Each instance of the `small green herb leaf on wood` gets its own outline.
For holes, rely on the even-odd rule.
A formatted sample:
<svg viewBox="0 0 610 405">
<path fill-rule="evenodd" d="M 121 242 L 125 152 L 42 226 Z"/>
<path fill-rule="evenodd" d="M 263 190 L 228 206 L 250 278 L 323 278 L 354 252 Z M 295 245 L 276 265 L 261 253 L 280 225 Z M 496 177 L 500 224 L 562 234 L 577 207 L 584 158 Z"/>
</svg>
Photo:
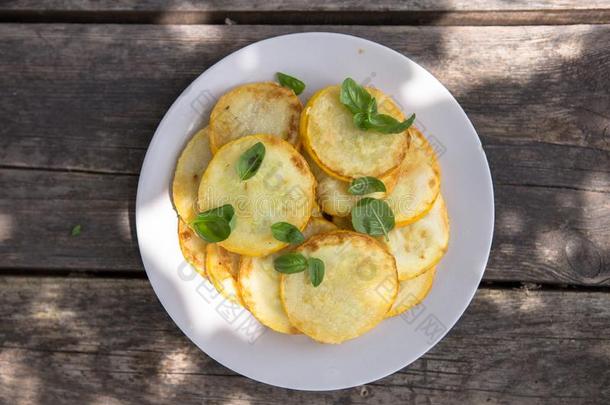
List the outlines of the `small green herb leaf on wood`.
<svg viewBox="0 0 610 405">
<path fill-rule="evenodd" d="M 277 72 L 277 77 L 280 84 L 285 87 L 292 89 L 296 95 L 300 94 L 304 91 L 305 87 L 305 83 L 302 81 L 294 77 L 281 72 Z"/>
<path fill-rule="evenodd" d="M 292 274 L 301 272 L 305 271 L 308 267 L 308 261 L 302 254 L 294 252 L 289 252 L 291 253 L 286 253 L 274 259 L 274 266 L 275 270 L 281 273 L 288 274 Z"/>
<path fill-rule="evenodd" d="M 202 239 L 210 243 L 214 243 L 222 241 L 228 238 L 235 224 L 235 212 L 233 206 L 228 204 L 215 208 L 209 210 L 198 214 L 196 218 L 191 222 L 191 226 Z"/>
<path fill-rule="evenodd" d="M 305 241 L 305 237 L 297 227 L 289 223 L 285 222 L 276 222 L 271 227 L 272 234 L 274 238 L 280 241 L 296 245 L 303 243 Z"/>
<path fill-rule="evenodd" d="M 243 152 L 238 161 L 237 166 L 237 172 L 240 179 L 242 181 L 248 180 L 256 174 L 260 167 L 264 159 L 266 150 L 264 145 L 261 141 L 257 143 L 244 152 Z"/>
<path fill-rule="evenodd" d="M 310 280 L 313 286 L 316 287 L 320 285 L 323 280 L 325 272 L 325 267 L 324 262 L 320 259 L 312 257 L 307 259 Z"/>
<path fill-rule="evenodd" d="M 367 176 L 354 179 L 351 183 L 348 189 L 348 192 L 353 195 L 364 195 L 377 192 L 386 192 L 386 187 L 382 181 L 374 177 Z"/>
<path fill-rule="evenodd" d="M 74 226 L 71 231 L 71 236 L 79 236 L 81 233 L 82 228 L 80 224 L 78 224 Z"/>
<path fill-rule="evenodd" d="M 368 234 L 372 236 L 378 236 L 383 235 L 388 239 L 388 232 L 394 228 L 395 224 L 395 220 L 394 215 L 391 209 L 385 201 L 367 197 L 360 199 L 352 210 L 351 216 L 354 229 L 359 232 Z"/>
</svg>

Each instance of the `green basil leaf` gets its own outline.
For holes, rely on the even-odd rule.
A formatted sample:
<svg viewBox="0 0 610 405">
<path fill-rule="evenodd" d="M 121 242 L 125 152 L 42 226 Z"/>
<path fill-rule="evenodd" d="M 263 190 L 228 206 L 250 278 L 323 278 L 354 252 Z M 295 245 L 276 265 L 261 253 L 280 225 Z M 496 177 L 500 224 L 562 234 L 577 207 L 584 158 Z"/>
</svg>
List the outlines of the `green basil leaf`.
<svg viewBox="0 0 610 405">
<path fill-rule="evenodd" d="M 301 94 L 305 88 L 305 83 L 300 80 L 296 78 L 286 74 L 277 71 L 277 77 L 280 84 L 285 87 L 292 89 L 295 93 L 297 95 Z"/>
<path fill-rule="evenodd" d="M 233 206 L 229 204 L 227 204 L 220 207 L 214 208 L 198 214 L 196 218 L 191 222 L 191 226 L 202 239 L 210 243 L 214 243 L 222 241 L 228 238 L 235 224 L 235 212 Z"/>
<path fill-rule="evenodd" d="M 71 236 L 79 236 L 81 234 L 81 230 L 82 228 L 80 224 L 78 224 L 74 226 L 71 231 Z"/>
<path fill-rule="evenodd" d="M 308 266 L 307 259 L 303 255 L 299 253 L 291 252 L 282 255 L 274 259 L 274 267 L 276 271 L 286 274 L 290 274 L 302 272 L 306 270 Z"/>
<path fill-rule="evenodd" d="M 354 229 L 359 232 L 368 234 L 372 236 L 378 236 L 383 235 L 387 238 L 387 233 L 395 227 L 395 220 L 394 215 L 391 209 L 385 201 L 367 197 L 360 199 L 352 210 L 351 216 Z"/>
<path fill-rule="evenodd" d="M 231 232 L 231 228 L 228 222 L 221 218 L 217 217 L 210 217 L 203 220 L 192 223 L 192 227 L 201 238 L 207 242 L 214 243 L 222 241 L 227 239 Z"/>
<path fill-rule="evenodd" d="M 285 222 L 277 222 L 272 225 L 271 229 L 273 237 L 278 240 L 284 242 L 297 245 L 302 243 L 305 241 L 305 237 L 297 227 L 289 223 Z"/>
<path fill-rule="evenodd" d="M 315 287 L 319 286 L 323 280 L 325 272 L 324 262 L 320 259 L 311 257 L 307 259 L 310 279 L 311 283 Z"/>
<path fill-rule="evenodd" d="M 373 115 L 378 113 L 376 99 L 373 97 L 371 97 L 371 101 L 370 99 L 368 106 L 367 104 L 367 109 L 366 111 L 368 116 Z"/>
<path fill-rule="evenodd" d="M 360 129 L 365 130 L 367 129 L 368 116 L 366 113 L 362 112 L 358 112 L 353 115 L 352 119 L 355 126 Z"/>
<path fill-rule="evenodd" d="M 415 114 L 413 114 L 405 121 L 401 122 L 390 116 L 385 114 L 371 114 L 368 118 L 364 123 L 365 128 L 388 134 L 392 133 L 399 133 L 404 131 L 412 125 L 415 120 Z"/>
<path fill-rule="evenodd" d="M 354 115 L 361 112 L 365 113 L 371 109 L 372 97 L 363 87 L 358 85 L 352 78 L 346 78 L 342 83 L 340 95 L 340 102 L 350 110 Z M 376 109 L 376 104 L 374 108 Z"/>
<path fill-rule="evenodd" d="M 367 176 L 354 179 L 351 183 L 348 189 L 348 192 L 353 195 L 364 195 L 376 192 L 386 192 L 386 187 L 382 181 L 374 177 Z"/>
<path fill-rule="evenodd" d="M 228 222 L 234 224 L 235 220 L 235 212 L 234 207 L 230 204 L 225 204 L 225 205 L 211 209 L 207 211 L 198 214 L 196 221 L 200 218 L 203 217 L 215 216 L 224 218 Z"/>
<path fill-rule="evenodd" d="M 354 125 L 360 129 L 364 130 L 368 130 L 368 123 L 370 119 L 371 115 L 377 114 L 377 105 L 375 97 L 371 97 L 364 111 L 354 113 L 352 118 Z"/>
<path fill-rule="evenodd" d="M 254 176 L 257 172 L 260 167 L 265 156 L 266 151 L 265 147 L 262 142 L 258 142 L 243 153 L 240 157 L 237 166 L 237 172 L 239 176 L 240 180 L 244 181 Z"/>
</svg>

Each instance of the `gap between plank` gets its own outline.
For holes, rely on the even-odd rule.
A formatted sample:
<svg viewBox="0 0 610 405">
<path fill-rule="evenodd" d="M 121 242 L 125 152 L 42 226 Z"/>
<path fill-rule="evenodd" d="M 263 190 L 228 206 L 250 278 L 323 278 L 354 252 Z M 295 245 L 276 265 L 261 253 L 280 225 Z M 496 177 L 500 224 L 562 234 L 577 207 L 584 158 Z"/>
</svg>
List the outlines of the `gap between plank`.
<svg viewBox="0 0 610 405">
<path fill-rule="evenodd" d="M 30 268 L 26 269 L 16 268 L 0 268 L 0 282 L 4 277 L 45 278 L 86 279 L 124 279 L 147 280 L 148 278 L 145 271 L 139 270 L 105 270 L 83 269 L 75 270 L 71 269 L 34 269 Z M 511 281 L 492 281 L 482 280 L 477 289 L 494 290 L 517 290 L 540 291 L 563 291 L 586 292 L 605 292 L 610 293 L 610 286 L 588 286 L 568 284 L 559 284 Z"/>
<path fill-rule="evenodd" d="M 115 270 L 83 269 L 73 270 L 75 269 L 67 269 L 23 268 L 0 268 L 0 280 L 5 277 L 43 278 L 90 279 L 98 278 L 103 279 L 140 279 L 144 280 L 148 278 L 145 271 L 139 269 L 127 270 Z"/>
<path fill-rule="evenodd" d="M 125 172 L 121 171 L 101 170 L 78 169 L 66 168 L 46 167 L 42 166 L 30 167 L 26 166 L 12 165 L 0 165 L 0 170 L 11 170 L 34 171 L 50 172 L 69 173 L 89 174 L 96 175 L 128 176 L 135 177 L 139 176 L 141 173 Z"/>
<path fill-rule="evenodd" d="M 525 10 L 445 11 L 441 10 L 393 11 L 375 11 L 371 10 L 353 11 L 286 10 L 282 11 L 176 11 L 154 10 L 137 11 L 131 10 L 106 10 L 102 11 L 84 10 L 0 10 L 0 22 L 21 23 L 94 23 L 103 24 L 107 23 L 118 24 L 221 24 L 230 23 L 254 25 L 407 25 L 474 26 L 547 25 L 595 24 L 610 24 L 610 8 L 606 9 L 572 10 Z"/>
</svg>

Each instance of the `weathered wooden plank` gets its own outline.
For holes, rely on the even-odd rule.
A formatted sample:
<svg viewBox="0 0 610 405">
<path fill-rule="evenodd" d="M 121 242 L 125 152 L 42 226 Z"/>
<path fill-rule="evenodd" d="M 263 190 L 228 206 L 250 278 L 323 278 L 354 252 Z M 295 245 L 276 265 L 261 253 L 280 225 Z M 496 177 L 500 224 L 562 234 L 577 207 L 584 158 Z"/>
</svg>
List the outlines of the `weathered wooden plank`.
<svg viewBox="0 0 610 405">
<path fill-rule="evenodd" d="M 0 403 L 255 403 L 266 404 L 319 403 L 366 404 L 422 403 L 430 404 L 455 403 L 525 404 L 554 403 L 578 404 L 607 403 L 610 397 L 610 294 L 602 292 L 538 291 L 480 289 L 466 313 L 447 337 L 421 359 L 396 374 L 362 387 L 326 393 L 309 393 L 276 388 L 241 377 L 207 357 L 183 336 L 160 306 L 146 280 L 1 277 L 0 294 L 3 298 L 0 308 Z"/>
<path fill-rule="evenodd" d="M 22 167 L 36 171 L 2 170 L 2 213 L 4 242 L 0 248 L 3 268 L 118 270 L 140 270 L 131 216 L 136 180 L 122 175 L 137 174 L 150 137 L 168 105 L 199 72 L 228 52 L 260 38 L 290 31 L 284 27 L 174 27 L 47 25 L 28 26 L 1 25 L 0 49 L 7 57 L 0 60 L 0 109 L 4 125 L 0 127 L 0 162 L 5 168 Z M 429 69 L 456 94 L 482 136 L 496 185 L 497 214 L 496 239 L 487 278 L 493 280 L 602 284 L 610 283 L 608 192 L 610 188 L 607 107 L 610 103 L 608 38 L 610 26 L 574 27 L 498 28 L 347 28 L 343 31 L 375 39 L 408 54 Z M 78 243 L 67 235 L 73 223 L 82 223 L 85 230 Z M 34 233 L 28 225 L 42 222 L 43 228 Z M 56 170 L 72 170 L 94 173 L 66 174 Z M 95 172 L 119 174 L 104 179 Z M 57 241 L 48 247 L 47 240 Z"/>
<path fill-rule="evenodd" d="M 378 41 L 407 54 L 438 77 L 460 101 L 492 154 L 501 149 L 508 152 L 509 142 L 516 142 L 516 148 L 529 149 L 528 141 L 536 142 L 536 150 L 544 150 L 548 144 L 569 145 L 571 149 L 554 147 L 557 153 L 574 156 L 585 154 L 595 158 L 579 164 L 575 174 L 564 176 L 563 159 L 546 159 L 547 176 L 554 176 L 553 182 L 576 187 L 583 176 L 592 177 L 580 169 L 585 165 L 594 166 L 597 160 L 607 161 L 610 94 L 610 84 L 607 78 L 610 71 L 610 26 L 530 27 L 429 27 L 425 28 L 405 27 L 303 27 L 163 26 L 6 25 L 0 26 L 0 88 L 0 107 L 4 123 L 0 130 L 0 161 L 3 166 L 80 170 L 137 174 L 154 129 L 173 100 L 197 75 L 226 54 L 256 40 L 293 31 L 330 30 L 355 34 Z M 592 182 L 608 181 L 601 164 L 601 172 Z M 524 153 L 512 155 L 517 167 Z"/>
<path fill-rule="evenodd" d="M 242 24 L 360 24 L 369 25 L 382 24 L 493 25 L 604 23 L 610 22 L 610 3 L 606 0 L 583 2 L 574 0 L 552 1 L 526 1 L 439 0 L 429 1 L 413 0 L 405 1 L 387 0 L 376 2 L 367 2 L 359 0 L 343 1 L 327 1 L 317 0 L 305 2 L 292 0 L 268 1 L 248 1 L 240 0 L 195 2 L 183 0 L 169 1 L 156 0 L 136 1 L 132 0 L 114 1 L 99 1 L 51 0 L 43 3 L 31 0 L 8 0 L 0 4 L 0 21 L 73 22 L 112 22 L 170 24 L 221 24 L 227 19 Z"/>
<path fill-rule="evenodd" d="M 1 221 L 0 268 L 27 271 L 32 268 L 42 270 L 65 271 L 142 271 L 135 233 L 134 204 L 138 177 L 101 174 L 73 173 L 38 170 L 0 169 L 0 217 Z M 485 279 L 489 281 L 522 281 L 542 283 L 559 283 L 579 285 L 610 285 L 610 214 L 610 200 L 607 192 L 602 192 L 562 187 L 530 186 L 515 181 L 504 185 L 496 183 L 496 218 L 495 239 Z M 70 236 L 70 230 L 76 224 L 82 224 L 82 234 L 77 237 Z"/>
<path fill-rule="evenodd" d="M 382 0 L 373 3 L 362 0 L 328 1 L 320 0 L 313 0 L 306 2 L 295 0 L 231 0 L 227 1 L 211 0 L 203 2 L 196 2 L 189 0 L 49 0 L 43 3 L 35 0 L 4 0 L 1 9 L 25 9 L 42 11 L 47 10 L 74 10 L 109 11 L 132 10 L 143 11 L 147 10 L 158 11 L 179 10 L 183 11 L 248 10 L 266 11 L 275 10 L 283 11 L 296 10 L 318 10 L 323 11 L 356 10 L 368 11 L 379 10 L 423 11 L 428 10 L 471 11 L 557 10 L 590 10 L 610 8 L 610 2 L 606 0 L 594 0 L 583 2 L 576 0 L 556 0 L 551 2 L 542 0 L 514 0 L 509 2 L 502 0 Z"/>
<path fill-rule="evenodd" d="M 489 279 L 509 281 L 514 280 L 537 282 L 555 282 L 569 284 L 610 285 L 610 200 L 607 193 L 557 188 L 526 187 L 521 185 L 495 185 L 496 216 L 494 242 L 486 275 Z"/>
<path fill-rule="evenodd" d="M 128 176 L 0 169 L 0 258 L 0 268 L 9 269 L 33 268 L 38 270 L 79 271 L 112 270 L 117 271 L 141 271 L 142 267 L 138 251 L 135 229 L 134 209 L 137 185 L 137 176 Z M 71 230 L 76 224 L 81 224 L 81 235 L 71 237 Z"/>
</svg>

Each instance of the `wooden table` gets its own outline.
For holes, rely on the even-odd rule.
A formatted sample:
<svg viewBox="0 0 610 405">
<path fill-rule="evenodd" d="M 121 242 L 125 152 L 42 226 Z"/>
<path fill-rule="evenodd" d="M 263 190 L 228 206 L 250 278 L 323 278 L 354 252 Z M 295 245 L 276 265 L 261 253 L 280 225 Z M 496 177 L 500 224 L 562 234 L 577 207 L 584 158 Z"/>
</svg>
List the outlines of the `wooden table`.
<svg viewBox="0 0 610 405">
<path fill-rule="evenodd" d="M 33 403 L 148 403 L 297 404 L 315 402 L 330 404 L 461 403 L 610 403 L 610 12 L 609 0 L 514 1 L 442 0 L 428 1 L 254 1 L 206 2 L 147 0 L 143 1 L 5 0 L 0 5 L 0 403 Z M 153 132 L 171 103 L 194 78 L 220 58 L 254 41 L 286 33 L 307 31 L 345 32 L 373 40 L 402 52 L 434 74 L 456 97 L 478 130 L 492 169 L 496 199 L 496 231 L 489 265 L 474 301 L 453 330 L 424 357 L 395 374 L 365 386 L 335 392 L 311 393 L 275 388 L 241 377 L 207 357 L 183 336 L 159 304 L 143 272 L 134 231 L 134 204 L 139 171 Z M 81 223 L 82 234 L 71 237 L 71 228 Z"/>
</svg>

